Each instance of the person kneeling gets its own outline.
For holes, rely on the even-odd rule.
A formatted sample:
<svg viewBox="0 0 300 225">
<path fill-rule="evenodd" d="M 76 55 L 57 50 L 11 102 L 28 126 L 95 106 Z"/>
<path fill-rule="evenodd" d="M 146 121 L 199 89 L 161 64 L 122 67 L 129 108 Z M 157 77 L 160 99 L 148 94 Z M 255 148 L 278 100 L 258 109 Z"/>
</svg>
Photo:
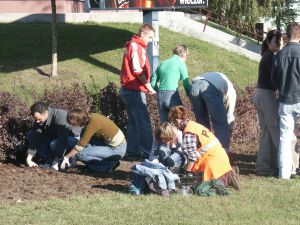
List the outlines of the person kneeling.
<svg viewBox="0 0 300 225">
<path fill-rule="evenodd" d="M 61 169 L 64 169 L 70 166 L 70 158 L 74 156 L 80 161 L 84 163 L 88 169 L 94 172 L 110 172 L 117 168 L 120 164 L 119 160 L 122 159 L 125 154 L 127 145 L 124 134 L 113 121 L 102 115 L 95 113 L 87 113 L 80 109 L 73 109 L 68 112 L 67 118 L 67 122 L 74 127 L 83 127 L 83 133 L 78 143 L 65 157 L 61 165 Z"/>
<path fill-rule="evenodd" d="M 171 109 L 168 115 L 168 118 L 171 124 L 172 124 L 184 133 L 183 134 L 182 149 L 183 153 L 187 155 L 186 171 L 191 172 L 203 172 L 203 180 L 206 181 L 217 179 L 221 180 L 224 183 L 225 187 L 230 186 L 239 191 L 240 187 L 238 176 L 235 170 L 233 170 L 230 164 L 228 156 L 225 150 L 219 141 L 211 131 L 205 127 L 198 123 L 191 121 L 187 119 L 187 114 L 183 106 L 176 106 Z"/>
<path fill-rule="evenodd" d="M 186 162 L 186 158 L 182 152 L 181 148 L 182 138 L 182 132 L 180 131 L 174 126 L 167 122 L 162 122 L 156 130 L 155 135 L 155 140 L 153 146 L 154 159 L 155 158 L 156 158 L 164 165 L 169 168 L 174 172 L 177 173 L 179 172 L 179 168 L 183 166 Z"/>
</svg>

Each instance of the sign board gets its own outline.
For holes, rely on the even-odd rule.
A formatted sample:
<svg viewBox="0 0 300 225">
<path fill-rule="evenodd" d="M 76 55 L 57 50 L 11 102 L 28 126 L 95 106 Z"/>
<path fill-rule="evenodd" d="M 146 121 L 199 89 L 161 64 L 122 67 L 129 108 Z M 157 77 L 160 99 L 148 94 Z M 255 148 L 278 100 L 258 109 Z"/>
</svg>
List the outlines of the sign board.
<svg viewBox="0 0 300 225">
<path fill-rule="evenodd" d="M 208 0 L 90 0 L 90 4 L 92 8 L 96 8 L 95 6 L 97 6 L 97 8 L 111 10 L 114 9 L 129 9 L 153 10 L 170 9 L 181 8 L 198 8 L 207 7 L 208 5 Z"/>
</svg>

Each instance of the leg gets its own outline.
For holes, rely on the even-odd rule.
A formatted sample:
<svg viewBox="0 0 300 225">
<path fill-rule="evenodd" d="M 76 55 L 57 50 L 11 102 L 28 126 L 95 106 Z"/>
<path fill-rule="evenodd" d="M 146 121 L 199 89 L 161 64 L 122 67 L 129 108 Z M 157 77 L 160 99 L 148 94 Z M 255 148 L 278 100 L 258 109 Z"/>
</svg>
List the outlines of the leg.
<svg viewBox="0 0 300 225">
<path fill-rule="evenodd" d="M 98 172 L 105 172 L 112 168 L 124 155 L 126 150 L 126 143 L 125 143 L 115 148 L 113 148 L 109 146 L 92 146 L 90 145 L 86 148 L 85 148 L 77 154 L 77 159 L 85 163 L 87 167 L 93 171 Z"/>
<path fill-rule="evenodd" d="M 52 151 L 51 152 L 50 144 L 51 140 L 49 137 L 42 134 L 38 132 L 31 132 L 31 130 L 28 134 L 28 139 L 29 149 L 36 151 L 36 155 L 42 159 L 42 161 L 47 162 L 45 163 L 51 164 L 54 159 L 54 155 Z"/>
<path fill-rule="evenodd" d="M 280 123 L 280 134 L 279 155 L 279 178 L 286 179 L 290 179 L 292 168 L 292 156 L 291 152 L 292 144 L 292 140 L 294 128 L 294 123 L 295 123 L 292 112 L 293 112 L 292 107 L 294 105 L 287 105 L 280 103 L 279 109 Z"/>
<path fill-rule="evenodd" d="M 215 87 L 207 82 L 208 83 L 208 87 L 203 91 L 201 93 L 202 98 L 203 98 L 211 119 L 213 128 L 217 137 L 222 145 L 226 150 L 228 150 L 230 145 L 230 132 L 229 125 L 227 121 L 227 113 L 224 106 L 222 93 L 218 91 Z"/>
<path fill-rule="evenodd" d="M 127 144 L 127 151 L 128 155 L 139 155 L 138 148 L 138 136 L 137 125 L 134 116 L 134 107 L 133 105 L 134 103 L 132 99 L 132 92 L 134 91 L 130 91 L 122 88 L 121 87 L 120 94 L 124 103 L 125 104 L 128 118 L 127 131 L 127 138 L 126 136 Z"/>
<path fill-rule="evenodd" d="M 257 154 L 256 168 L 257 174 L 262 175 L 275 175 L 276 168 L 278 168 L 276 161 L 276 158 L 279 140 L 278 115 L 273 113 L 276 113 L 276 105 L 274 101 L 274 94 L 272 91 L 261 89 L 257 89 L 255 94 L 253 98 L 253 102 L 257 111 L 258 115 L 261 132 L 261 134 L 258 153 Z M 277 143 L 278 144 L 274 145 L 273 139 L 277 139 Z"/>
<path fill-rule="evenodd" d="M 166 122 L 168 119 L 168 110 L 166 106 L 166 92 L 164 91 L 159 91 L 158 96 L 158 113 L 159 111 L 160 122 Z"/>
<path fill-rule="evenodd" d="M 195 113 L 196 121 L 197 122 L 201 124 L 210 129 L 211 128 L 210 126 L 209 115 L 204 101 L 201 96 L 201 90 L 205 89 L 206 87 L 205 88 L 206 83 L 202 83 L 202 81 L 194 81 L 192 85 L 191 91 L 191 95 L 190 97 L 194 113 Z"/>
</svg>

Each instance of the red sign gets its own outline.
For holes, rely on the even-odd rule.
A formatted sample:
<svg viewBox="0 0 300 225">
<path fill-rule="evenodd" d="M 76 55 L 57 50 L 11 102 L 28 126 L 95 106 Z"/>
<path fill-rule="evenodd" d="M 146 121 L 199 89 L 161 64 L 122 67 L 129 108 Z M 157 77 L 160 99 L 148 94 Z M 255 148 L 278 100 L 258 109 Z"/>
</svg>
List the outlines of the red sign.
<svg viewBox="0 0 300 225">
<path fill-rule="evenodd" d="M 100 7 L 100 9 L 147 9 L 152 10 L 159 9 L 186 8 L 196 8 L 207 7 L 208 5 L 208 0 L 90 0 L 93 1 L 97 1 Z"/>
</svg>

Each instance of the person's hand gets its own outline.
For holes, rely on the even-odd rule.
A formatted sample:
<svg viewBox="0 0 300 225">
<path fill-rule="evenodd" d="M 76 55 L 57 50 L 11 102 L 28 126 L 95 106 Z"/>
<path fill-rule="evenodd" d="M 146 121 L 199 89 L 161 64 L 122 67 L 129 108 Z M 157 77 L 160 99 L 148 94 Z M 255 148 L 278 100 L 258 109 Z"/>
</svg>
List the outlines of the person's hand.
<svg viewBox="0 0 300 225">
<path fill-rule="evenodd" d="M 38 167 L 38 165 L 34 162 L 32 160 L 33 156 L 32 155 L 28 155 L 26 161 L 26 162 L 29 168 L 30 167 Z"/>
<path fill-rule="evenodd" d="M 65 170 L 65 169 L 70 167 L 71 166 L 70 163 L 69 158 L 65 157 L 64 157 L 60 167 L 62 169 L 60 170 Z"/>
</svg>

